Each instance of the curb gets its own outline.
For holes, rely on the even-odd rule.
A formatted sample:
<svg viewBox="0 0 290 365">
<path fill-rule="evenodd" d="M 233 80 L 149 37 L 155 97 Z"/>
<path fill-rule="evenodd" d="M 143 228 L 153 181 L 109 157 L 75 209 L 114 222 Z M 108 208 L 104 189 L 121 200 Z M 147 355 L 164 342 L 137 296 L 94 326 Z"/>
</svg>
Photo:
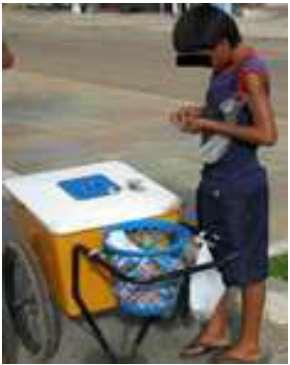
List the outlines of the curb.
<svg viewBox="0 0 290 365">
<path fill-rule="evenodd" d="M 277 241 L 274 245 L 270 246 L 269 251 L 269 256 L 271 257 L 280 256 L 278 255 L 284 254 L 288 252 L 288 241 L 286 240 L 280 240 L 282 241 Z"/>
<path fill-rule="evenodd" d="M 273 279 L 272 278 L 268 280 L 267 287 L 267 292 L 265 310 L 266 317 L 272 322 L 279 325 L 288 325 L 288 282 L 283 282 L 279 280 Z"/>
<path fill-rule="evenodd" d="M 279 325 L 288 325 L 288 283 L 277 279 L 269 278 L 267 285 L 267 292 L 265 310 L 266 315 L 270 321 Z M 269 254 L 270 257 L 274 257 L 288 252 L 288 241 L 285 240 L 277 242 L 272 246 L 270 247 Z"/>
</svg>

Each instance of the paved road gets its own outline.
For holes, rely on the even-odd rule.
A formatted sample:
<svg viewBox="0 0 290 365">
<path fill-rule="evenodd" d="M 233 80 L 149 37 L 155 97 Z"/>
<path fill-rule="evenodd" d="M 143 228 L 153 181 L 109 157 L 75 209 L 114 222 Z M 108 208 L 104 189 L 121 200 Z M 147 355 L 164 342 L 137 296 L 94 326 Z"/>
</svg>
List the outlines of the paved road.
<svg viewBox="0 0 290 365">
<path fill-rule="evenodd" d="M 26 173 L 48 169 L 113 159 L 125 160 L 188 200 L 199 179 L 199 162 L 196 137 L 182 136 L 167 123 L 167 113 L 186 99 L 201 103 L 208 75 L 206 71 L 178 70 L 174 66 L 167 23 L 159 25 L 155 18 L 145 25 L 133 18 L 119 17 L 119 22 L 112 22 L 109 16 L 98 23 L 98 18 L 72 18 L 67 15 L 54 17 L 46 13 L 32 13 L 13 12 L 4 14 L 5 34 L 19 57 L 16 69 L 3 75 L 3 161 L 5 166 L 21 173 Z M 272 57 L 274 102 L 280 130 L 280 142 L 275 148 L 262 151 L 262 158 L 268 162 L 272 187 L 272 202 L 271 237 L 273 242 L 285 239 L 287 233 L 287 42 L 283 40 L 262 40 L 257 38 L 250 40 Z M 190 328 L 182 326 L 176 321 L 169 327 L 156 327 L 144 345 L 143 354 L 149 363 L 178 363 L 177 350 L 198 329 L 196 325 Z M 103 361 L 99 351 L 94 349 L 92 340 L 66 319 L 62 348 L 52 363 L 90 363 Z M 264 332 L 263 343 L 266 350 L 285 346 L 285 329 L 267 325 Z M 286 363 L 285 347 L 276 352 L 272 362 Z M 118 333 L 116 320 L 103 323 L 109 332 Z M 29 358 L 22 351 L 19 358 L 22 363 L 29 362 Z M 4 224 L 4 234 L 7 239 L 12 232 Z"/>
</svg>

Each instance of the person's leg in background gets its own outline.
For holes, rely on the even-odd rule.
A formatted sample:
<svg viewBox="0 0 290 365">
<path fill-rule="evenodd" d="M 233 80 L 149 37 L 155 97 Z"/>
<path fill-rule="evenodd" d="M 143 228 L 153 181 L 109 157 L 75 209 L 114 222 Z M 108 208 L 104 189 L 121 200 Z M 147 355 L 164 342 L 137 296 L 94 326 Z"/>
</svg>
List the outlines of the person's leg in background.
<svg viewBox="0 0 290 365">
<path fill-rule="evenodd" d="M 213 5 L 227 13 L 228 15 L 232 15 L 233 11 L 233 4 L 231 3 L 214 3 Z"/>
</svg>

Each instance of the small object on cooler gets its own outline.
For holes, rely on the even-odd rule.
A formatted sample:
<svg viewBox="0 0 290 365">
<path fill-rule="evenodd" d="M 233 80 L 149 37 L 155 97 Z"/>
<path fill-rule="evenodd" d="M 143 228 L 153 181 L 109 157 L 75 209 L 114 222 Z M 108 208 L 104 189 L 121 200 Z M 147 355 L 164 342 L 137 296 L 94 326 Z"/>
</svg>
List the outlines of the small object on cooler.
<svg viewBox="0 0 290 365">
<path fill-rule="evenodd" d="M 137 179 L 133 179 L 129 180 L 127 184 L 128 184 L 128 188 L 133 191 L 144 191 L 145 189 L 143 185 L 143 182 L 141 180 Z"/>
</svg>

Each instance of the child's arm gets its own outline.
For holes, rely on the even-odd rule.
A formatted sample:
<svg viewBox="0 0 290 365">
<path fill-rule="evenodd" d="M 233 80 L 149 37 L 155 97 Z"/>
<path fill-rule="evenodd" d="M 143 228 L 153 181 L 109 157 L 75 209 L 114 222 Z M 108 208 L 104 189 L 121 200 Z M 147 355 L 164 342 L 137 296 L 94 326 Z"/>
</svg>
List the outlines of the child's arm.
<svg viewBox="0 0 290 365">
<path fill-rule="evenodd" d="M 187 129 L 194 133 L 204 132 L 223 135 L 245 141 L 252 144 L 265 145 L 272 145 L 277 141 L 278 135 L 277 129 L 274 117 L 269 98 L 267 94 L 263 79 L 258 74 L 250 73 L 245 76 L 245 84 L 253 116 L 253 125 L 249 126 L 241 126 L 233 124 L 221 123 L 216 121 L 200 118 L 196 118 L 193 116 L 183 116 L 183 124 L 187 124 Z"/>
</svg>

